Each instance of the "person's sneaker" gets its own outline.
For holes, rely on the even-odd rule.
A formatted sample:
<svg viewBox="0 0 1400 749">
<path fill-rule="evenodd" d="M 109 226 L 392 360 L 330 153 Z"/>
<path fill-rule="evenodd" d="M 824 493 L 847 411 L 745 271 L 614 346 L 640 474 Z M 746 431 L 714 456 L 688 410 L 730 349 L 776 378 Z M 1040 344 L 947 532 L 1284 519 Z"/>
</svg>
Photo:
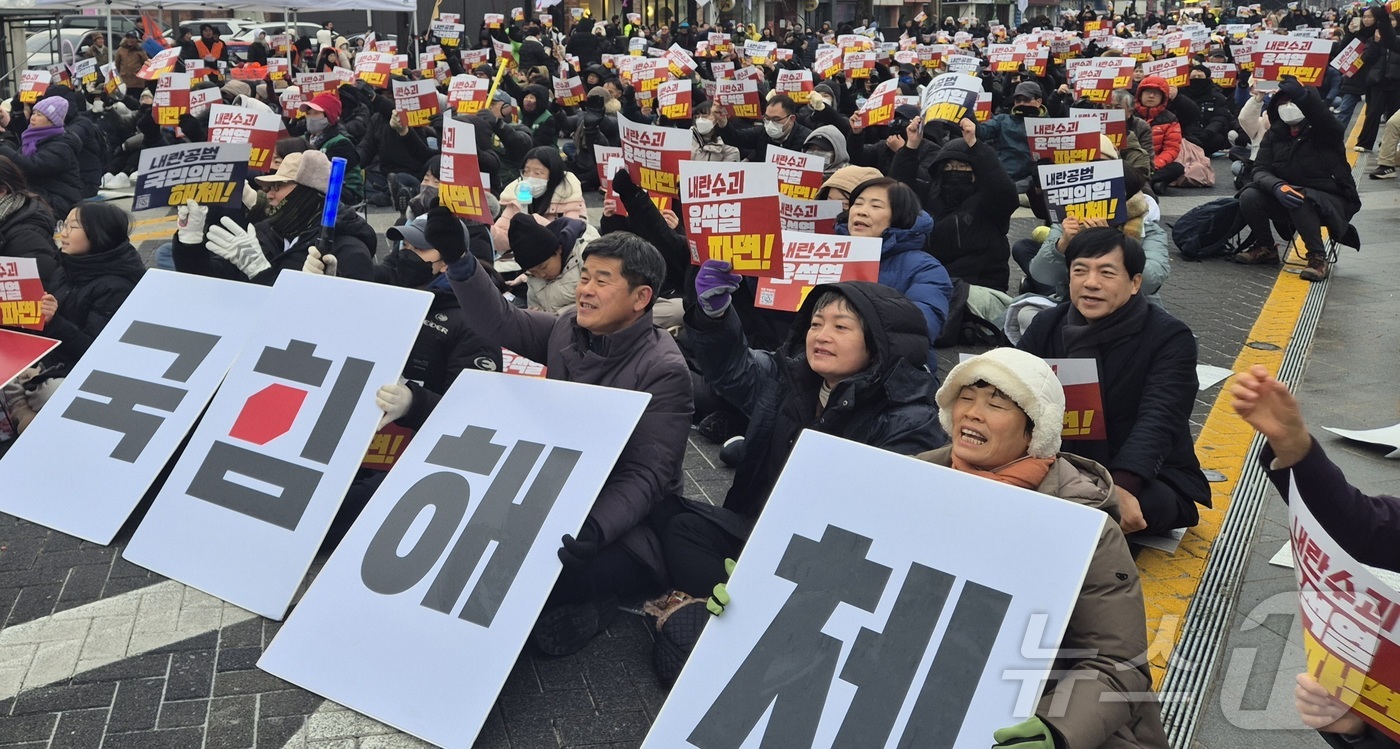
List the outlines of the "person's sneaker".
<svg viewBox="0 0 1400 749">
<path fill-rule="evenodd" d="M 1308 256 L 1307 263 L 1307 267 L 1302 270 L 1299 275 L 1303 280 L 1314 282 L 1326 280 L 1330 274 L 1330 266 L 1325 256 L 1317 255 Z"/>
<path fill-rule="evenodd" d="M 610 595 L 578 604 L 567 604 L 544 612 L 536 622 L 531 638 L 537 648 L 546 655 L 555 656 L 571 655 L 583 649 L 592 639 L 605 630 L 617 615 L 619 602 L 616 596 Z"/>
<path fill-rule="evenodd" d="M 1358 153 L 1367 153 L 1371 150 L 1369 148 L 1358 145 L 1353 148 L 1353 150 Z"/>
<path fill-rule="evenodd" d="M 719 453 L 719 457 L 722 463 L 728 467 L 735 468 L 742 462 L 745 454 L 745 438 L 742 436 L 736 436 L 724 442 Z"/>
<path fill-rule="evenodd" d="M 108 180 L 104 186 L 107 189 L 112 189 L 117 190 L 128 189 L 132 186 L 133 178 L 123 173 L 116 173 Z"/>
<path fill-rule="evenodd" d="M 1231 261 L 1238 264 L 1253 265 L 1278 265 L 1280 261 L 1278 249 L 1275 245 L 1256 245 L 1248 250 L 1236 254 L 1230 257 Z"/>
<path fill-rule="evenodd" d="M 704 417 L 698 424 L 696 428 L 700 435 L 712 443 L 721 445 L 734 436 L 741 436 L 747 427 L 747 418 L 737 412 L 727 408 L 723 408 Z"/>
<path fill-rule="evenodd" d="M 396 185 L 391 187 L 392 192 L 391 195 L 392 204 L 396 212 L 402 215 L 406 213 L 410 201 L 412 197 L 410 190 L 406 186 Z"/>
<path fill-rule="evenodd" d="M 107 190 L 110 186 L 110 182 L 115 175 L 110 172 L 104 174 L 101 180 L 100 187 Z"/>
<path fill-rule="evenodd" d="M 1376 170 L 1370 173 L 1369 177 L 1372 179 L 1393 179 L 1397 177 L 1397 171 L 1396 167 L 1390 166 L 1379 166 Z"/>
</svg>

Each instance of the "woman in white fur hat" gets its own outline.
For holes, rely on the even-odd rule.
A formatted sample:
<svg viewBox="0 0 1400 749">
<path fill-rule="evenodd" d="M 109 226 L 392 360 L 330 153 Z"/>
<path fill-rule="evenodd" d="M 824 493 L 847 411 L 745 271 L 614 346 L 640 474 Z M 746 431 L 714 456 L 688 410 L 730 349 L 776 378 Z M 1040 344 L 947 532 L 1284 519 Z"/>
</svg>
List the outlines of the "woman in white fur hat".
<svg viewBox="0 0 1400 749">
<path fill-rule="evenodd" d="M 1145 653 L 1147 648 L 1145 611 L 1137 569 L 1118 523 L 1118 508 L 1112 478 L 1103 465 L 1059 451 L 1065 393 L 1048 364 L 1036 356 L 1011 348 L 998 348 L 963 362 L 952 369 L 936 396 L 941 424 L 952 440 L 948 446 L 919 455 L 920 459 L 1105 511 L 1114 520 L 1105 524 L 1053 668 L 1063 677 L 1049 683 L 1032 718 L 994 733 L 995 746 L 1084 748 L 1167 747 Z"/>
</svg>

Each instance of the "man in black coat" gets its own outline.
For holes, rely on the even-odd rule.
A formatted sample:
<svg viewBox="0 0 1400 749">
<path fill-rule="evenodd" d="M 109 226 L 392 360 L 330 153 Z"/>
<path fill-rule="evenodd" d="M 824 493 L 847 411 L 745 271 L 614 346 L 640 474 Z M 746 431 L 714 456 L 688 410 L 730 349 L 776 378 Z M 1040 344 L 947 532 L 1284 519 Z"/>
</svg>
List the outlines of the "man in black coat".
<svg viewBox="0 0 1400 749">
<path fill-rule="evenodd" d="M 779 94 L 768 100 L 762 123 L 758 125 L 743 126 L 730 123 L 726 113 L 717 108 L 714 112 L 714 120 L 725 143 L 736 146 L 745 153 L 749 162 L 765 163 L 767 149 L 770 144 L 793 151 L 802 151 L 806 140 L 812 131 L 798 122 L 796 116 L 798 105 L 787 95 Z"/>
<path fill-rule="evenodd" d="M 1197 347 L 1189 327 L 1140 295 L 1145 256 L 1139 243 L 1111 226 L 1080 231 L 1065 250 L 1069 268 L 1070 301 L 1036 315 L 1017 347 L 1043 358 L 1094 358 L 1098 365 L 1106 440 L 1065 439 L 1063 450 L 1095 461 L 1108 468 L 1117 487 L 1124 533 L 1141 532 L 1157 535 L 1198 523 L 1197 503 L 1210 507 L 1210 491 L 1195 453 L 1189 422 L 1197 390 Z"/>
</svg>

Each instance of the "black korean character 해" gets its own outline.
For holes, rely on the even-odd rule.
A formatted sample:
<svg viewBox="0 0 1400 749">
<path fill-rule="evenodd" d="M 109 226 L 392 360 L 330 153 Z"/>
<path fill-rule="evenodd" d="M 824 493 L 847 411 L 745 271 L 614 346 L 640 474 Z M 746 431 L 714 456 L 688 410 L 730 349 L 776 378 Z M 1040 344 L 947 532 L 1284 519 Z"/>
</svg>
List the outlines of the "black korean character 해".
<svg viewBox="0 0 1400 749">
<path fill-rule="evenodd" d="M 366 390 L 375 363 L 349 356 L 338 362 L 316 355 L 317 344 L 293 339 L 283 348 L 265 346 L 252 370 L 269 381 L 246 399 L 226 438 L 214 442 L 186 492 L 192 496 L 288 530 L 295 531 L 328 465 L 332 462 L 347 424 Z M 284 438 L 297 424 L 313 423 L 306 441 L 298 449 Z M 253 487 L 254 483 L 276 488 L 276 492 Z M 230 481 L 230 475 L 244 479 Z"/>
</svg>

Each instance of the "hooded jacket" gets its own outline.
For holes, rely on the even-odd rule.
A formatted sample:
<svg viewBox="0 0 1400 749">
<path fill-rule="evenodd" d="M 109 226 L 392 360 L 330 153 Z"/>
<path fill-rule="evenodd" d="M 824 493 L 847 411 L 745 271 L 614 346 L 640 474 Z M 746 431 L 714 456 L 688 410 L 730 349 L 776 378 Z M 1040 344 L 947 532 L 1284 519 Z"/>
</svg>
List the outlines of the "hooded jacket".
<svg viewBox="0 0 1400 749">
<path fill-rule="evenodd" d="M 33 155 L 24 156 L 19 149 L 0 145 L 0 153 L 13 161 L 27 177 L 29 188 L 49 205 L 56 219 L 65 218 L 71 209 L 84 198 L 86 191 L 81 177 L 79 157 L 82 148 L 78 138 L 69 132 L 61 132 L 39 142 Z"/>
<path fill-rule="evenodd" d="M 838 169 L 850 164 L 846 138 L 838 128 L 832 125 L 822 125 L 811 132 L 803 144 L 803 151 L 817 139 L 825 140 L 831 144 L 833 153 L 830 163 L 824 168 L 824 177 L 828 177 Z"/>
<path fill-rule="evenodd" d="M 1342 126 L 1330 112 L 1314 87 L 1305 87 L 1294 102 L 1306 117 L 1297 134 L 1279 116 L 1278 109 L 1286 97 L 1274 96 L 1268 105 L 1268 118 L 1273 124 L 1264 135 L 1254 162 L 1252 185 L 1270 194 L 1281 183 L 1305 189 L 1309 199 L 1317 206 L 1323 222 L 1333 237 L 1344 237 L 1350 220 L 1361 208 L 1361 202 L 1344 147 L 1344 132 Z"/>
<path fill-rule="evenodd" d="M 1016 187 L 990 145 L 979 140 L 970 148 L 962 137 L 950 141 L 936 154 L 926 175 L 918 175 L 919 151 L 903 147 L 896 155 L 891 176 L 911 186 L 922 198 L 923 206 L 934 220 L 928 249 L 943 264 L 949 276 L 962 279 L 970 284 L 1004 291 L 1009 287 L 1010 220 L 1019 203 Z M 945 165 L 953 160 L 972 166 L 974 192 L 959 202 L 944 193 L 942 176 Z"/>
<path fill-rule="evenodd" d="M 1152 129 L 1153 155 L 1153 167 L 1158 170 L 1175 161 L 1180 152 L 1182 136 L 1181 126 L 1175 115 L 1168 111 L 1168 100 L 1169 88 L 1165 80 L 1158 76 L 1147 76 L 1139 83 L 1136 95 L 1135 113 L 1148 122 Z M 1155 107 L 1146 107 L 1141 102 L 1141 95 L 1144 89 L 1155 89 L 1162 94 L 1162 104 Z"/>
<path fill-rule="evenodd" d="M 1024 116 L 1012 113 L 1000 113 L 985 122 L 977 124 L 977 138 L 979 142 L 986 142 L 996 150 L 1002 165 L 1012 180 L 1022 180 L 1032 176 L 1034 164 L 1027 139 Z M 1044 107 L 1038 116 L 1046 116 Z"/>
<path fill-rule="evenodd" d="M 0 222 L 0 257 L 14 257 L 31 258 L 36 261 L 39 275 L 45 289 L 53 289 L 61 281 L 60 256 L 53 239 L 56 219 L 45 204 L 33 198 L 26 198 L 21 206 Z"/>
<path fill-rule="evenodd" d="M 1160 715 L 1160 707 L 1152 693 L 1152 677 L 1147 658 L 1146 619 L 1139 575 L 1124 535 L 1118 526 L 1119 512 L 1112 479 L 1102 465 L 1069 453 L 1060 453 L 1037 492 L 1103 511 L 1109 516 L 1101 530 L 1099 540 L 1061 642 L 1051 674 L 1068 676 L 1048 681 L 1035 713 L 1064 739 L 1064 746 L 1091 749 L 1164 749 L 1168 746 Z M 951 446 L 917 456 L 934 464 L 951 467 Z"/>
<path fill-rule="evenodd" d="M 907 296 L 919 309 L 925 318 L 928 336 L 926 363 L 930 372 L 938 373 L 938 362 L 934 342 L 941 331 L 947 315 L 953 288 L 949 275 L 940 262 L 924 250 L 934 224 L 933 219 L 925 212 L 921 211 L 913 227 L 906 229 L 890 228 L 884 232 L 881 258 L 878 277 L 879 282 Z M 840 223 L 835 232 L 840 235 L 850 235 L 846 223 Z"/>
<path fill-rule="evenodd" d="M 527 112 L 524 108 L 524 96 L 520 97 L 520 122 L 530 128 L 534 146 L 542 146 L 557 147 L 559 132 L 558 125 L 549 109 L 551 98 L 544 86 L 533 84 L 525 87 L 524 93 L 534 95 L 536 109 L 532 112 Z"/>
<path fill-rule="evenodd" d="M 576 300 L 576 288 L 581 274 L 583 253 L 589 243 L 599 237 L 598 229 L 578 219 L 567 219 L 560 238 L 563 249 L 564 259 L 560 275 L 549 281 L 532 276 L 526 276 L 528 308 L 557 314 L 573 308 Z"/>
<path fill-rule="evenodd" d="M 114 248 L 81 255 L 60 255 L 65 279 L 49 291 L 58 301 L 58 313 L 45 325 L 42 335 L 63 342 L 45 361 L 50 364 L 66 364 L 71 368 L 86 352 L 141 279 L 146 269 L 141 257 L 128 241 Z"/>
<path fill-rule="evenodd" d="M 909 456 L 945 443 L 934 401 L 937 379 L 925 368 L 928 329 L 921 313 L 907 298 L 884 285 L 866 282 L 846 282 L 816 287 L 807 296 L 794 321 L 786 342 L 777 353 L 749 348 L 737 314 L 730 311 L 716 320 L 692 306 L 685 315 L 686 332 L 694 355 L 707 380 L 723 398 L 749 416 L 745 453 L 723 507 L 750 522 L 759 515 L 802 429 L 811 429 Z M 871 362 L 867 369 L 838 383 L 829 396 L 826 408 L 818 414 L 821 377 L 812 371 L 806 359 L 806 336 L 817 300 L 828 291 L 839 292 L 861 318 Z M 743 537 L 747 526 L 730 529 Z"/>
</svg>

